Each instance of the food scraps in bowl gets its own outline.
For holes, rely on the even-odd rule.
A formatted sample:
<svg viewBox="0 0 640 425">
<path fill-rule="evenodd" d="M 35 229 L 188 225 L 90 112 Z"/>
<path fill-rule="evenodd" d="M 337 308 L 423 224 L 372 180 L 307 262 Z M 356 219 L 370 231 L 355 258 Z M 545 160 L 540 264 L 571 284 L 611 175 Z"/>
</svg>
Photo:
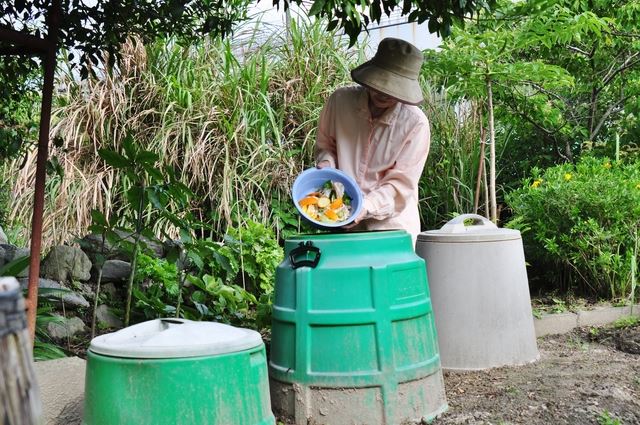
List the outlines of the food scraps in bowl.
<svg viewBox="0 0 640 425">
<path fill-rule="evenodd" d="M 343 184 L 337 181 L 327 180 L 321 187 L 300 199 L 298 203 L 303 213 L 312 219 L 323 223 L 334 224 L 348 220 L 351 214 L 351 199 L 345 192 Z"/>
</svg>

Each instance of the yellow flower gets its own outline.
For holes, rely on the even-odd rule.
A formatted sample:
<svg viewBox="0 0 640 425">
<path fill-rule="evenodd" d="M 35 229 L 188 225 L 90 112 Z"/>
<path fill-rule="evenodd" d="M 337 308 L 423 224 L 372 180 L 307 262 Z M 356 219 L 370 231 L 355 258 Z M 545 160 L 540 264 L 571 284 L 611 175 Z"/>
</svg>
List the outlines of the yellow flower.
<svg viewBox="0 0 640 425">
<path fill-rule="evenodd" d="M 603 168 L 609 169 L 611 168 L 611 164 L 610 162 L 606 162 L 603 166 L 605 167 Z"/>
<path fill-rule="evenodd" d="M 636 189 L 640 189 L 640 183 L 638 183 L 635 187 Z"/>
<path fill-rule="evenodd" d="M 567 181 L 571 180 L 572 178 L 572 174 L 570 173 L 565 173 L 564 176 L 564 180 Z"/>
<path fill-rule="evenodd" d="M 541 184 L 543 180 L 541 179 L 537 179 L 532 183 L 532 187 L 535 188 L 537 188 Z"/>
</svg>

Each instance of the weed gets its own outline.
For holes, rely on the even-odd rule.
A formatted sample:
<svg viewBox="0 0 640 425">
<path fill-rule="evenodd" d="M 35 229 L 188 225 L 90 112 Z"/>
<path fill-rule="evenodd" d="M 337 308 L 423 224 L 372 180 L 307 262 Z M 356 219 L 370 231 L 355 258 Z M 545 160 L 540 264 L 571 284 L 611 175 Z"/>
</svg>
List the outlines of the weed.
<svg viewBox="0 0 640 425">
<path fill-rule="evenodd" d="M 507 387 L 505 391 L 508 395 L 515 396 L 519 394 L 520 394 L 521 391 L 518 388 L 510 386 L 508 387 Z"/>
<path fill-rule="evenodd" d="M 613 327 L 617 329 L 624 329 L 632 327 L 637 325 L 640 324 L 640 317 L 636 316 L 625 316 L 618 319 L 613 323 Z"/>
<path fill-rule="evenodd" d="M 618 419 L 610 415 L 612 414 L 606 410 L 604 410 L 597 418 L 599 425 L 622 425 L 622 422 Z"/>
<path fill-rule="evenodd" d="M 571 336 L 568 341 L 568 345 L 573 348 L 578 349 L 583 352 L 588 350 L 589 346 L 588 342 L 587 342 L 580 337 L 578 336 Z"/>
<path fill-rule="evenodd" d="M 552 299 L 552 300 L 554 304 L 551 307 L 551 312 L 554 313 L 563 313 L 568 311 L 567 305 L 565 301 L 555 298 Z"/>
</svg>

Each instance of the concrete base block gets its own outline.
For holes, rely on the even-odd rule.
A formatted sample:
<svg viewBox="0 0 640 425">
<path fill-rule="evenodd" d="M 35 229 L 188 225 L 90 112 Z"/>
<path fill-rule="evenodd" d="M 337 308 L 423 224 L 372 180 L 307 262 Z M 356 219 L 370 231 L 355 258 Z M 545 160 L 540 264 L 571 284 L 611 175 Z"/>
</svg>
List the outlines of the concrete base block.
<svg viewBox="0 0 640 425">
<path fill-rule="evenodd" d="M 550 314 L 544 315 L 540 318 L 535 318 L 534 321 L 535 332 L 537 337 L 554 334 L 562 334 L 570 331 L 577 326 L 578 319 L 578 315 L 574 313 L 560 313 L 558 314 Z"/>
<path fill-rule="evenodd" d="M 348 425 L 352 424 L 365 425 L 374 425 L 419 424 L 433 419 L 444 412 L 447 408 L 443 377 L 440 371 L 416 380 L 397 384 L 396 390 L 387 392 L 380 386 L 357 388 L 337 388 L 315 387 L 283 382 L 274 379 L 270 380 L 272 408 L 277 417 L 284 418 L 289 422 L 298 425 Z"/>
</svg>

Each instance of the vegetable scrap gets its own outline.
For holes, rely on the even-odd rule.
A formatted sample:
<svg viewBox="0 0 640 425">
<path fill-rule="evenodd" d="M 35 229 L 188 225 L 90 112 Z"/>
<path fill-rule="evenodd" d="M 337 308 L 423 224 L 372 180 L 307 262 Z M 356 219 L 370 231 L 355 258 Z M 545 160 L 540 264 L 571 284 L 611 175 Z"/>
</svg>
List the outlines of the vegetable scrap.
<svg viewBox="0 0 640 425">
<path fill-rule="evenodd" d="M 343 184 L 339 182 L 328 180 L 318 189 L 308 194 L 298 202 L 301 209 L 308 217 L 320 222 L 333 224 L 348 220 L 351 213 L 351 199 L 345 192 Z"/>
</svg>

